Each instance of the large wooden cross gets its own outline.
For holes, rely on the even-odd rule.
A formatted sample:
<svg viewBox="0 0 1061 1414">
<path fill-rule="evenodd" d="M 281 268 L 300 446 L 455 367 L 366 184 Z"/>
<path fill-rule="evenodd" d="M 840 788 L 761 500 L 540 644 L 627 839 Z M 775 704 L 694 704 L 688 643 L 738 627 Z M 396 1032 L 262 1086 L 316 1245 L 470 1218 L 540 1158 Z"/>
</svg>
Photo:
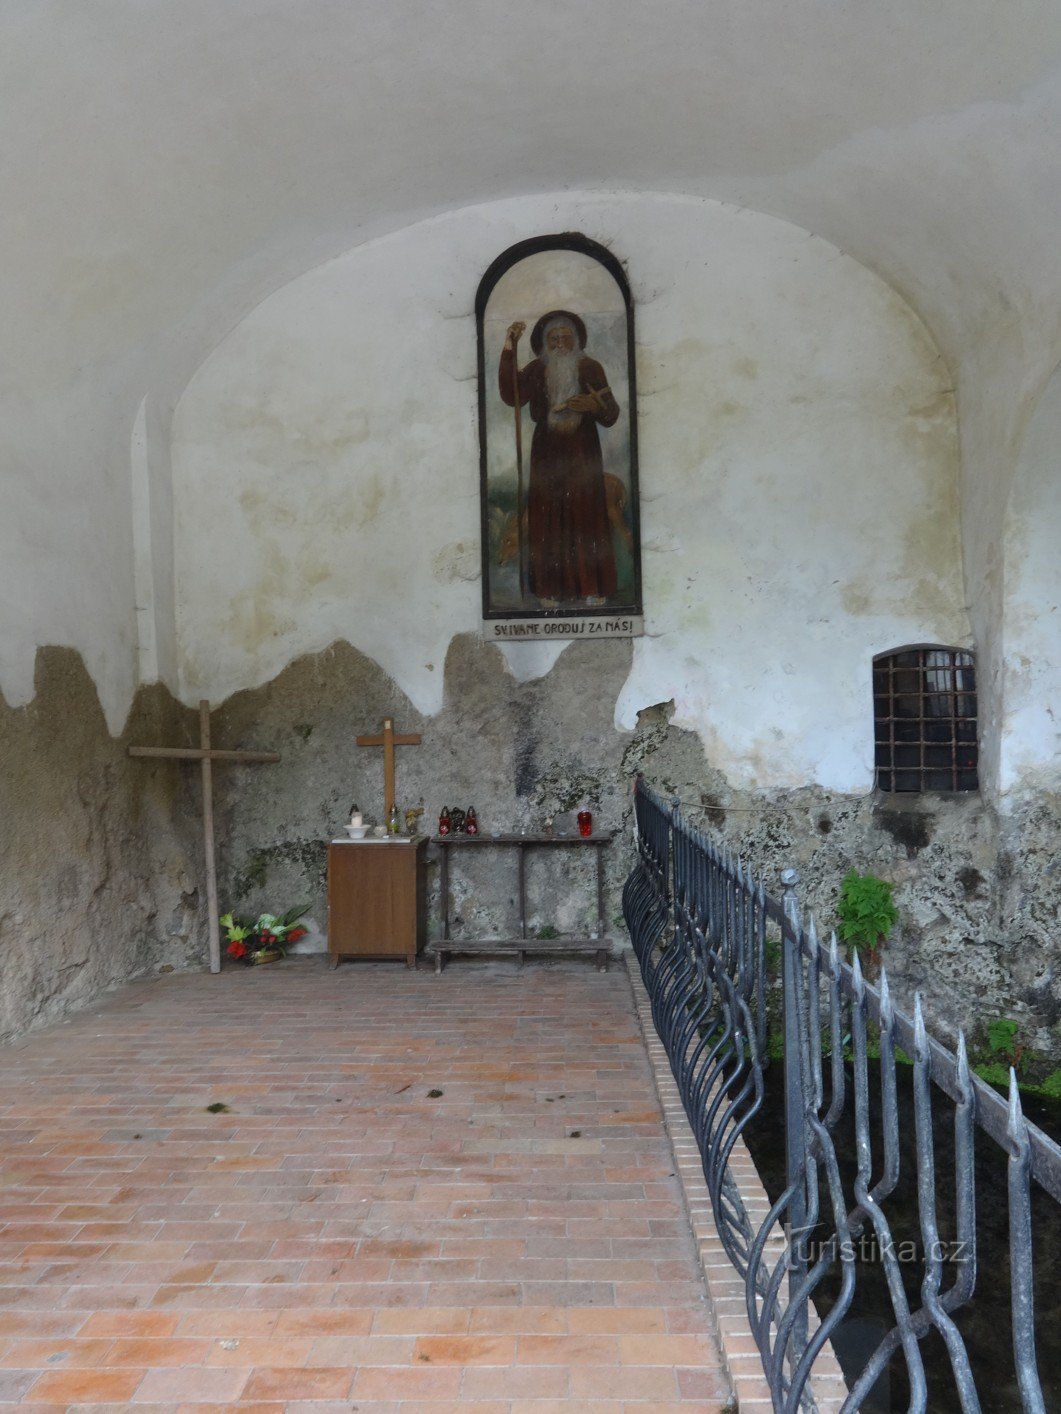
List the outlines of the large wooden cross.
<svg viewBox="0 0 1061 1414">
<path fill-rule="evenodd" d="M 396 745 L 415 745 L 421 743 L 421 736 L 417 734 L 409 734 L 399 735 L 394 732 L 393 718 L 383 718 L 381 733 L 373 736 L 363 735 L 356 738 L 358 746 L 382 746 L 384 750 L 384 776 L 385 792 L 384 823 L 388 823 L 396 801 L 395 782 L 395 764 L 394 749 Z"/>
<path fill-rule="evenodd" d="M 207 903 L 209 923 L 209 956 L 211 973 L 220 972 L 220 942 L 212 790 L 212 765 L 213 761 L 248 762 L 278 762 L 281 758 L 277 753 L 211 749 L 209 701 L 201 700 L 199 704 L 200 748 L 128 747 L 128 755 L 134 757 L 159 758 L 201 762 L 203 824 L 207 880 Z"/>
</svg>

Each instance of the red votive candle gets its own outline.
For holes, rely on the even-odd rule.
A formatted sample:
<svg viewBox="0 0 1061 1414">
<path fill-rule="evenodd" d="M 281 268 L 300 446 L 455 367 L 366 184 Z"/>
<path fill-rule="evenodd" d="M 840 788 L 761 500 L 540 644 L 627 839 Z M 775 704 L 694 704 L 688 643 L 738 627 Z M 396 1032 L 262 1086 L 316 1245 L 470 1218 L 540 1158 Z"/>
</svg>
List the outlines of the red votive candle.
<svg viewBox="0 0 1061 1414">
<path fill-rule="evenodd" d="M 581 809 L 577 815 L 577 823 L 580 836 L 585 837 L 589 837 L 592 833 L 592 812 L 588 809 Z"/>
</svg>

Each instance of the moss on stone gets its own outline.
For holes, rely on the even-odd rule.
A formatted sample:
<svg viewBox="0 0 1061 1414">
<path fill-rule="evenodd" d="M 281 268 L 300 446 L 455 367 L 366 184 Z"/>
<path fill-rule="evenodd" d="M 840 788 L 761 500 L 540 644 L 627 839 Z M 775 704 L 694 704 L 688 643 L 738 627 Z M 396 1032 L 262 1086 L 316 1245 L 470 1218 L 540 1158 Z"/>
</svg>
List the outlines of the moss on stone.
<svg viewBox="0 0 1061 1414">
<path fill-rule="evenodd" d="M 318 840 L 295 840 L 261 848 L 253 852 L 241 869 L 234 874 L 232 887 L 235 902 L 239 903 L 255 890 L 266 888 L 271 868 L 280 863 L 294 865 L 311 889 L 324 889 L 326 882 L 327 855 L 325 844 Z"/>
</svg>

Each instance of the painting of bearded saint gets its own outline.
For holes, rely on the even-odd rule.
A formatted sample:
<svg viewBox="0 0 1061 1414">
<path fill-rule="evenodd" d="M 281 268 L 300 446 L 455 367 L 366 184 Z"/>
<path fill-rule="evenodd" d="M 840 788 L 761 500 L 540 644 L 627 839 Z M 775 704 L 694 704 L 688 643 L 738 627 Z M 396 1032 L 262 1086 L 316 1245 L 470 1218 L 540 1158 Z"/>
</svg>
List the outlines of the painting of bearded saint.
<svg viewBox="0 0 1061 1414">
<path fill-rule="evenodd" d="M 585 352 L 586 328 L 580 316 L 559 309 L 540 316 L 529 339 L 535 358 L 517 371 L 517 349 L 526 324 L 518 320 L 509 327 L 499 363 L 499 393 L 506 405 L 526 407 L 534 427 L 530 450 L 526 518 L 526 587 L 546 608 L 574 602 L 598 607 L 617 591 L 617 576 L 605 491 L 603 461 L 598 427 L 612 427 L 619 418 L 619 408 L 602 366 Z"/>
<path fill-rule="evenodd" d="M 588 282 L 581 266 L 570 269 L 570 259 L 589 261 L 581 252 L 550 251 L 551 260 L 542 291 L 514 287 L 522 301 L 542 293 L 578 294 L 572 275 L 581 278 L 593 308 L 588 311 L 557 304 L 524 317 L 509 318 L 515 299 L 499 300 L 496 312 L 488 305 L 484 344 L 491 343 L 493 388 L 487 428 L 484 542 L 490 547 L 484 559 L 484 610 L 486 614 L 607 615 L 640 611 L 635 535 L 637 522 L 629 417 L 624 407 L 631 390 L 628 349 L 629 320 L 621 292 L 613 285 L 602 301 L 599 286 L 612 278 L 598 266 Z M 569 260 L 558 280 L 555 275 L 557 257 Z"/>
</svg>

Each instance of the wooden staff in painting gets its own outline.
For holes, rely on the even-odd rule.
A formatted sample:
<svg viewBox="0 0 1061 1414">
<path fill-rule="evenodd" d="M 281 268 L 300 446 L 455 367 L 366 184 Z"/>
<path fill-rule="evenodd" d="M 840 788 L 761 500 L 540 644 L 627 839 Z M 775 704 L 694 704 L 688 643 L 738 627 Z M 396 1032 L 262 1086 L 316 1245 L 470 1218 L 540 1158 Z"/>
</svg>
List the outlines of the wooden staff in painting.
<svg viewBox="0 0 1061 1414">
<path fill-rule="evenodd" d="M 519 384 L 518 341 L 527 326 L 521 321 L 517 321 L 508 329 L 512 350 L 512 389 L 515 426 L 515 439 L 517 479 L 516 519 L 520 596 L 524 599 L 527 591 L 526 582 L 526 565 L 524 525 L 523 461 L 522 446 L 522 413 Z"/>
</svg>

